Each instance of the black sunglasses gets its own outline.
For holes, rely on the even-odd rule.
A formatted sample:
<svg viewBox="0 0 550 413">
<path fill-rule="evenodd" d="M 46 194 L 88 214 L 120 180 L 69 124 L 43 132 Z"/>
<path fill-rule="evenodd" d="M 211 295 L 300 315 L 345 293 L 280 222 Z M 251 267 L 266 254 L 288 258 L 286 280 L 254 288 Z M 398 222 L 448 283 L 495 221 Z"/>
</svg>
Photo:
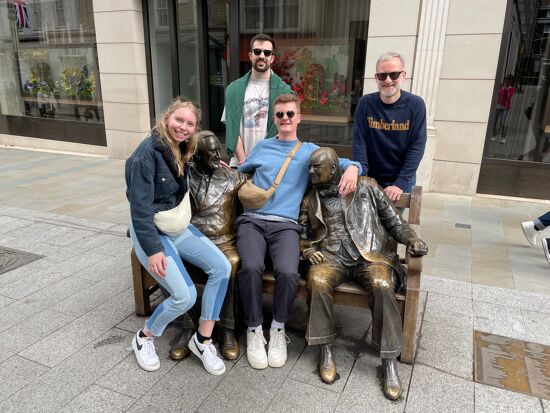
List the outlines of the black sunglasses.
<svg viewBox="0 0 550 413">
<path fill-rule="evenodd" d="M 375 76 L 379 81 L 385 81 L 388 76 L 389 76 L 391 80 L 397 80 L 399 77 L 404 71 L 398 71 L 396 72 L 391 72 L 387 73 L 383 72 L 379 73 L 376 73 Z"/>
<path fill-rule="evenodd" d="M 296 114 L 294 111 L 290 110 L 286 112 L 287 117 L 290 119 L 292 119 L 295 115 Z M 282 119 L 284 117 L 285 113 L 281 111 L 279 111 L 275 113 L 275 115 L 278 119 Z"/>
<path fill-rule="evenodd" d="M 263 51 L 265 57 L 268 57 L 272 55 L 273 53 L 273 51 L 268 49 L 265 49 L 255 48 L 251 50 L 256 56 L 260 56 Z"/>
</svg>

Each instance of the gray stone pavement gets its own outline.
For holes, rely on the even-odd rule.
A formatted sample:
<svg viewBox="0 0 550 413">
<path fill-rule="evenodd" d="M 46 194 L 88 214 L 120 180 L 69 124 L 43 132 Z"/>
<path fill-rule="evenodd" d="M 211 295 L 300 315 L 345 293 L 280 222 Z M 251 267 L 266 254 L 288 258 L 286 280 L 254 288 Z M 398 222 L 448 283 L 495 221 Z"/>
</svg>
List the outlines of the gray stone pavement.
<svg viewBox="0 0 550 413">
<path fill-rule="evenodd" d="M 518 223 L 534 218 L 550 208 L 546 203 L 498 198 L 424 194 L 421 235 L 430 245 L 422 281 L 421 310 L 418 319 L 419 342 L 415 365 L 399 365 L 406 392 L 399 402 L 387 402 L 381 393 L 379 359 L 369 344 L 370 315 L 365 310 L 337 307 L 339 337 L 336 354 L 340 379 L 330 386 L 322 383 L 316 375 L 316 352 L 303 342 L 306 306 L 298 300 L 287 334 L 290 339 L 288 363 L 281 369 L 251 370 L 245 358 L 226 363 L 227 373 L 220 377 L 210 376 L 195 357 L 176 363 L 168 358 L 169 342 L 175 331 L 170 329 L 156 341 L 162 369 L 151 374 L 140 369 L 128 349 L 132 335 L 143 324 L 143 318 L 135 316 L 129 255 L 130 244 L 125 235 L 129 209 L 124 194 L 123 162 L 97 158 L 0 148 L 0 246 L 45 255 L 42 259 L 0 275 L 0 410 L 21 412 L 62 411 L 138 411 L 144 409 L 205 412 L 284 411 L 509 412 L 550 412 L 550 401 L 473 382 L 473 329 L 550 345 L 550 269 L 540 249 L 528 247 Z"/>
</svg>

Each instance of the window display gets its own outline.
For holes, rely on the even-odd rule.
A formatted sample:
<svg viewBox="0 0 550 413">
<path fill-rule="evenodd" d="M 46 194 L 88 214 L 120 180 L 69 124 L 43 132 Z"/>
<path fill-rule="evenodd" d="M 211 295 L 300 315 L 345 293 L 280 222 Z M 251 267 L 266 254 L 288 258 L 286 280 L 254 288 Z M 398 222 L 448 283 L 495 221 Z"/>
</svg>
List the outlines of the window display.
<svg viewBox="0 0 550 413">
<path fill-rule="evenodd" d="M 92 2 L 85 0 L 61 0 L 57 1 L 35 0 L 11 0 L 0 3 L 0 87 L 0 116 L 4 119 L 0 133 L 20 134 L 24 136 L 41 137 L 49 130 L 52 135 L 56 129 L 58 135 L 46 137 L 51 139 L 74 140 L 71 136 L 62 136 L 64 130 L 69 135 L 68 128 L 56 126 L 50 122 L 68 121 L 98 126 L 94 137 L 83 143 L 104 144 L 105 139 L 94 24 Z M 81 133 L 80 136 L 90 136 L 90 133 Z"/>
<path fill-rule="evenodd" d="M 304 39 L 296 40 L 286 39 L 278 41 L 277 48 L 277 58 L 273 65 L 273 69 L 292 89 L 300 97 L 302 113 L 308 118 L 321 120 L 327 115 L 331 116 L 330 121 L 335 122 L 349 122 L 351 118 L 352 96 L 351 92 L 357 82 L 362 89 L 362 78 L 353 79 L 353 73 L 354 53 L 359 47 L 352 47 L 356 41 L 351 42 L 345 39 L 328 39 L 304 41 Z M 365 53 L 363 46 L 357 53 Z M 360 97 L 363 91 L 357 91 Z"/>
</svg>

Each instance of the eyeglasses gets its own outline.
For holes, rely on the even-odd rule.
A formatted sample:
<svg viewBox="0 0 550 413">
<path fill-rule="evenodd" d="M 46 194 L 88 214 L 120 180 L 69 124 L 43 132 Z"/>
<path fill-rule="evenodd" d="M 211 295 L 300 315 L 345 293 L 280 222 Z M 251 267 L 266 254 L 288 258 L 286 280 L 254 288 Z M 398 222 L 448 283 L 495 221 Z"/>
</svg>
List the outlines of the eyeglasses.
<svg viewBox="0 0 550 413">
<path fill-rule="evenodd" d="M 404 71 L 395 71 L 397 72 L 393 72 L 385 73 L 387 72 L 376 73 L 375 76 L 379 81 L 385 81 L 388 76 L 389 76 L 391 80 L 397 80 Z"/>
<path fill-rule="evenodd" d="M 295 115 L 296 114 L 294 111 L 290 110 L 286 112 L 287 117 L 290 119 L 292 119 Z M 275 113 L 275 115 L 278 119 L 282 119 L 284 117 L 285 113 L 281 111 L 279 111 Z"/>
<path fill-rule="evenodd" d="M 273 53 L 273 51 L 268 49 L 265 49 L 255 48 L 251 50 L 256 56 L 260 56 L 262 53 L 263 52 L 265 57 L 268 57 L 272 55 Z"/>
</svg>

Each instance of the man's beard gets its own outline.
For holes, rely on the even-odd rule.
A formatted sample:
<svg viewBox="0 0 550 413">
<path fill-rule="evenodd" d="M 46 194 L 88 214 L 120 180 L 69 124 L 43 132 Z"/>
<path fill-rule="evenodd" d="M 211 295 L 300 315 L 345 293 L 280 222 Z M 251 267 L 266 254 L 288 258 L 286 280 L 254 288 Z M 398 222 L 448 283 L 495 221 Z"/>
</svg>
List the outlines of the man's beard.
<svg viewBox="0 0 550 413">
<path fill-rule="evenodd" d="M 268 71 L 270 68 L 270 66 L 268 62 L 266 61 L 261 61 L 257 60 L 253 65 L 255 70 L 262 73 Z M 264 67 L 259 69 L 258 64 L 262 62 L 264 63 Z"/>
</svg>

